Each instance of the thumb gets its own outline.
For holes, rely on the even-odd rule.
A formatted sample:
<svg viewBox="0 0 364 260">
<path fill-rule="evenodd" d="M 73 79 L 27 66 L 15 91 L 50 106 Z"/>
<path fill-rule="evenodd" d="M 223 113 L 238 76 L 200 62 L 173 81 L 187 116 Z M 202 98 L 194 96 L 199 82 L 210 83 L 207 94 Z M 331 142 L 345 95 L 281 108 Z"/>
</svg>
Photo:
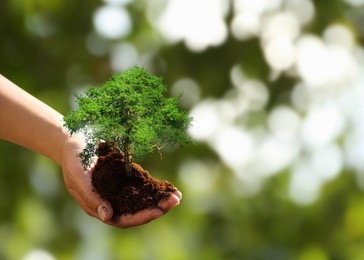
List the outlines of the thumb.
<svg viewBox="0 0 364 260">
<path fill-rule="evenodd" d="M 106 201 L 101 201 L 97 208 L 98 217 L 101 221 L 106 222 L 111 220 L 113 216 L 113 210 L 110 204 Z"/>
<path fill-rule="evenodd" d="M 89 215 L 91 215 L 99 219 L 104 222 L 111 220 L 113 216 L 113 211 L 112 207 L 109 202 L 100 198 L 99 194 L 94 191 L 92 191 L 86 196 L 86 200 L 85 204 L 87 209 L 86 212 L 93 212 Z"/>
</svg>

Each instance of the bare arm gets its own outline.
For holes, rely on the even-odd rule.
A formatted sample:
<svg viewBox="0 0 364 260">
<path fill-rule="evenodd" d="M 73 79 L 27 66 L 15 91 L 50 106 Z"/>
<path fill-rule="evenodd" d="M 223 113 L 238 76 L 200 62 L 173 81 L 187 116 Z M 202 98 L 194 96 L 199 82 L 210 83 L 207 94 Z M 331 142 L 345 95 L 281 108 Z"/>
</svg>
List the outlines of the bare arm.
<svg viewBox="0 0 364 260">
<path fill-rule="evenodd" d="M 177 190 L 167 199 L 159 202 L 158 207 L 141 211 L 133 215 L 124 215 L 117 219 L 113 219 L 113 212 L 112 208 L 108 202 L 101 199 L 93 190 L 91 184 L 91 179 L 92 169 L 83 170 L 80 160 L 77 156 L 82 150 L 84 146 L 84 139 L 80 136 L 70 136 L 63 126 L 62 115 L 50 107 L 23 90 L 7 79 L 0 74 L 0 138 L 17 144 L 44 155 L 57 163 L 62 167 L 64 179 L 67 189 L 84 210 L 90 215 L 97 218 L 106 223 L 114 226 L 126 228 L 132 226 L 144 224 L 159 217 L 178 204 L 182 194 Z"/>
<path fill-rule="evenodd" d="M 0 75 L 0 105 L 1 109 L 0 116 L 0 138 L 10 141 L 42 154 L 50 158 L 60 165 L 62 160 L 60 151 L 68 138 L 68 135 L 62 126 L 62 115 L 26 92 L 5 78 L 4 76 Z"/>
</svg>

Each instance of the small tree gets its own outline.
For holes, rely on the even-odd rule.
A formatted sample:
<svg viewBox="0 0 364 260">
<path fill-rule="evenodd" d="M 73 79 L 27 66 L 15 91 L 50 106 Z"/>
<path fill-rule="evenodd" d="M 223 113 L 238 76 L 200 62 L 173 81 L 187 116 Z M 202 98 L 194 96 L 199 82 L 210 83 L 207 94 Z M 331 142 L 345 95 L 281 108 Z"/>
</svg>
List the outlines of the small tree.
<svg viewBox="0 0 364 260">
<path fill-rule="evenodd" d="M 98 88 L 89 88 L 81 95 L 76 95 L 78 108 L 67 115 L 64 119 L 64 126 L 73 134 L 81 132 L 86 137 L 86 147 L 79 155 L 85 168 L 91 164 L 91 158 L 97 154 L 97 146 L 101 140 L 114 146 L 121 154 L 124 160 L 130 165 L 133 158 L 140 159 L 145 155 L 157 149 L 158 151 L 167 144 L 187 144 L 192 141 L 187 131 L 193 119 L 178 108 L 178 98 L 167 98 L 162 95 L 167 90 L 160 77 L 149 74 L 145 69 L 138 67 L 133 67 L 120 74 L 113 75 L 111 79 Z"/>
</svg>

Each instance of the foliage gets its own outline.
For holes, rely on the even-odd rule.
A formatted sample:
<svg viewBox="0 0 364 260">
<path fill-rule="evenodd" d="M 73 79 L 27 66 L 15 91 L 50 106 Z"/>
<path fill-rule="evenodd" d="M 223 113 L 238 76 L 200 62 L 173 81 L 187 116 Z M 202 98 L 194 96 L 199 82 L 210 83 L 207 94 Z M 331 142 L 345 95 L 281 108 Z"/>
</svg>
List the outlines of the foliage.
<svg viewBox="0 0 364 260">
<path fill-rule="evenodd" d="M 86 138 L 86 146 L 80 156 L 85 167 L 89 166 L 91 158 L 97 153 L 97 145 L 101 140 L 115 145 L 121 152 L 126 161 L 131 162 L 132 158 L 141 159 L 145 154 L 152 153 L 155 148 L 159 149 L 166 144 L 187 144 L 191 142 L 188 130 L 191 120 L 187 113 L 178 109 L 178 98 L 164 98 L 163 93 L 167 90 L 161 78 L 148 73 L 145 69 L 138 67 L 133 67 L 120 74 L 113 75 L 110 80 L 98 88 L 88 88 L 83 95 L 76 95 L 78 108 L 64 118 L 64 124 L 72 134 L 81 132 Z"/>
</svg>

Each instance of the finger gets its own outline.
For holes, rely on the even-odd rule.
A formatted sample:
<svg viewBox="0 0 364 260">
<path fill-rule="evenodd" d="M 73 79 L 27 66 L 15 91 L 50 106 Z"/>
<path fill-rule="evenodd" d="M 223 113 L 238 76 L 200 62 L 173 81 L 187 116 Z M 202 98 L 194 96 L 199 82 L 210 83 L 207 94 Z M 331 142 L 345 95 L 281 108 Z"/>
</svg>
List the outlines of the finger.
<svg viewBox="0 0 364 260">
<path fill-rule="evenodd" d="M 179 199 L 180 201 L 182 198 L 182 194 L 177 188 L 174 192 L 173 190 L 173 194 L 175 194 Z"/>
<path fill-rule="evenodd" d="M 109 203 L 110 202 L 105 201 L 101 201 L 97 209 L 98 215 L 98 217 L 101 221 L 106 222 L 111 220 L 113 216 L 113 209 Z"/>
<path fill-rule="evenodd" d="M 179 191 L 177 190 L 172 193 L 171 193 L 170 197 L 162 199 L 159 201 L 158 206 L 163 212 L 164 214 L 168 212 L 171 209 L 179 204 L 182 197 L 182 193 Z"/>
<path fill-rule="evenodd" d="M 94 191 L 89 191 L 85 196 L 86 200 L 85 201 L 86 208 L 86 212 L 91 212 L 91 214 L 90 215 L 95 217 L 99 219 L 104 222 L 106 222 L 112 219 L 113 215 L 113 211 L 112 207 L 108 201 L 104 200 L 101 199 L 98 194 Z"/>
<path fill-rule="evenodd" d="M 160 209 L 154 208 L 150 209 L 146 209 L 138 212 L 134 214 L 130 214 L 122 215 L 115 220 L 107 222 L 105 223 L 122 228 L 126 228 L 140 225 L 145 224 L 162 216 L 164 214 L 163 213 Z"/>
</svg>

